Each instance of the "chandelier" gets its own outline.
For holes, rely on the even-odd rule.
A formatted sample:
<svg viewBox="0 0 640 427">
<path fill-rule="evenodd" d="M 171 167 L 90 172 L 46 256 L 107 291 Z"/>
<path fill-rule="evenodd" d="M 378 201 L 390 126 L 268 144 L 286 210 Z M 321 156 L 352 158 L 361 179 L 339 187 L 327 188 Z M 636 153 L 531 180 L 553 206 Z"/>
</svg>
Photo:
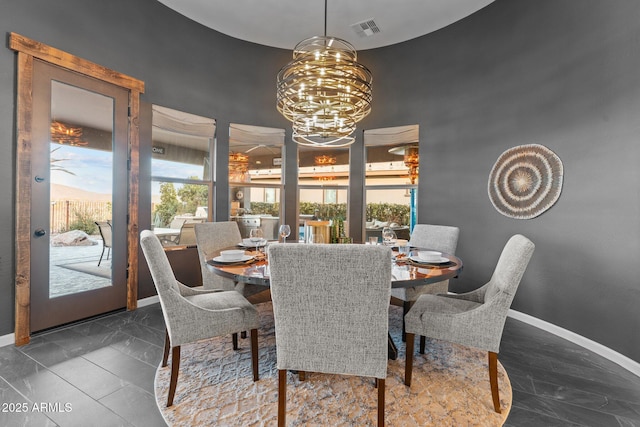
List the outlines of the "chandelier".
<svg viewBox="0 0 640 427">
<path fill-rule="evenodd" d="M 316 166 L 332 166 L 336 164 L 337 160 L 336 156 L 329 156 L 322 154 L 324 155 L 316 156 L 314 158 L 314 162 Z M 335 176 L 331 175 L 325 175 L 321 176 L 317 176 L 316 179 L 320 181 L 331 181 L 335 180 Z M 333 167 L 332 170 L 333 172 Z"/>
<path fill-rule="evenodd" d="M 409 178 L 411 185 L 416 184 L 417 179 L 419 175 L 419 147 L 416 145 L 396 147 L 389 149 L 390 153 L 399 155 L 403 155 L 404 165 L 409 168 Z"/>
<path fill-rule="evenodd" d="M 332 156 L 328 156 L 323 154 L 324 155 L 316 156 L 314 159 L 314 164 L 318 166 L 335 165 L 337 160 L 336 157 Z"/>
<path fill-rule="evenodd" d="M 88 142 L 82 140 L 83 131 L 81 127 L 73 127 L 59 121 L 51 121 L 50 130 L 50 139 L 52 142 L 74 146 L 84 146 L 88 145 Z"/>
<path fill-rule="evenodd" d="M 327 147 L 343 147 L 352 144 L 355 139 L 352 135 L 356 128 L 356 124 L 370 113 L 372 96 L 372 74 L 364 65 L 357 62 L 357 51 L 348 41 L 326 35 L 327 4 L 325 0 L 324 36 L 316 36 L 303 40 L 295 46 L 292 60 L 279 71 L 277 78 L 277 110 L 292 123 L 293 140 L 300 145 Z"/>
<path fill-rule="evenodd" d="M 229 155 L 229 181 L 234 182 L 244 182 L 249 180 L 248 170 L 249 164 L 248 165 L 249 156 L 245 154 L 237 152 L 231 152 Z"/>
</svg>

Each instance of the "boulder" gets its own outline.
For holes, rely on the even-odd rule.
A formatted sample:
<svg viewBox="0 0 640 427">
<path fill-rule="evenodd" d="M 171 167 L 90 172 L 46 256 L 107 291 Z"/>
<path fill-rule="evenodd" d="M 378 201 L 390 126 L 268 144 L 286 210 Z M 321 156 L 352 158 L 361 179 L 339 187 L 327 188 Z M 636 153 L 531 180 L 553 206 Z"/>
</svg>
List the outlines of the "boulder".
<svg viewBox="0 0 640 427">
<path fill-rule="evenodd" d="M 99 244 L 99 242 L 95 240 L 91 239 L 89 235 L 83 231 L 77 230 L 71 230 L 71 231 L 52 236 L 50 242 L 51 246 L 90 246 Z"/>
</svg>

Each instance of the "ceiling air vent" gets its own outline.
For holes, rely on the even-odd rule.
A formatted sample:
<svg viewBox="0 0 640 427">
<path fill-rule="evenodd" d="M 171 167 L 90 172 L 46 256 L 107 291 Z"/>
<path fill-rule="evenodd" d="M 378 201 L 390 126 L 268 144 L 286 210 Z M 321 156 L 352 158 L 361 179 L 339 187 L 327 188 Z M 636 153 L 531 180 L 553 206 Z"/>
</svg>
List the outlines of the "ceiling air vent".
<svg viewBox="0 0 640 427">
<path fill-rule="evenodd" d="M 351 28 L 361 37 L 368 37 L 380 32 L 381 31 L 373 19 L 373 18 L 357 23 L 351 25 Z"/>
</svg>

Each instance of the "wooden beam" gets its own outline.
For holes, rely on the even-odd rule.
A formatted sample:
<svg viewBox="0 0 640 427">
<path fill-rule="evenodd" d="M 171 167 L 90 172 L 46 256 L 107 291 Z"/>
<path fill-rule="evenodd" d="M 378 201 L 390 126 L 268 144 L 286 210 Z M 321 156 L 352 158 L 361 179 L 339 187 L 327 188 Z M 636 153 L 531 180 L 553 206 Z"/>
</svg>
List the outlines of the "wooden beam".
<svg viewBox="0 0 640 427">
<path fill-rule="evenodd" d="M 16 271 L 15 284 L 15 319 L 14 332 L 16 345 L 26 345 L 30 340 L 30 265 L 31 223 L 30 219 L 31 199 L 31 143 L 33 101 L 32 97 L 33 57 L 20 52 L 18 56 L 18 69 L 17 126 L 16 171 L 16 204 L 15 208 L 16 240 L 16 252 L 15 267 Z"/>
<path fill-rule="evenodd" d="M 70 70 L 129 89 L 133 92 L 144 93 L 144 82 L 124 74 L 115 71 L 103 66 L 81 58 L 42 43 L 12 32 L 9 36 L 9 47 L 14 50 L 25 53 L 34 57 Z"/>
<path fill-rule="evenodd" d="M 139 167 L 140 163 L 139 152 L 139 133 L 140 93 L 132 89 L 129 99 L 130 114 L 129 121 L 129 151 L 130 155 L 129 188 L 128 217 L 129 215 L 128 230 L 128 267 L 127 290 L 127 310 L 135 310 L 137 306 L 138 293 L 139 232 Z"/>
</svg>

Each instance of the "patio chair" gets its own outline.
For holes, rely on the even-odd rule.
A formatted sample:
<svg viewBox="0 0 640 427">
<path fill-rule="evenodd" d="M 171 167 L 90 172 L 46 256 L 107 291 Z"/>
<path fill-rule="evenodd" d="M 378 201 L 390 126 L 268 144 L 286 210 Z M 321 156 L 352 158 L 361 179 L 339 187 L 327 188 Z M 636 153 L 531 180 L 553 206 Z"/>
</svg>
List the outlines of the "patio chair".
<svg viewBox="0 0 640 427">
<path fill-rule="evenodd" d="M 101 255 L 98 264 L 100 266 L 106 248 L 107 250 L 107 255 L 106 259 L 108 260 L 110 255 L 110 251 L 112 246 L 112 227 L 110 221 L 96 221 L 95 223 L 98 227 L 101 237 L 103 241 L 103 245 Z"/>
<path fill-rule="evenodd" d="M 202 222 L 200 221 L 185 220 L 181 225 L 179 234 L 177 236 L 164 238 L 161 240 L 162 246 L 185 246 L 196 245 L 195 228 L 194 228 L 196 224 Z"/>
</svg>

